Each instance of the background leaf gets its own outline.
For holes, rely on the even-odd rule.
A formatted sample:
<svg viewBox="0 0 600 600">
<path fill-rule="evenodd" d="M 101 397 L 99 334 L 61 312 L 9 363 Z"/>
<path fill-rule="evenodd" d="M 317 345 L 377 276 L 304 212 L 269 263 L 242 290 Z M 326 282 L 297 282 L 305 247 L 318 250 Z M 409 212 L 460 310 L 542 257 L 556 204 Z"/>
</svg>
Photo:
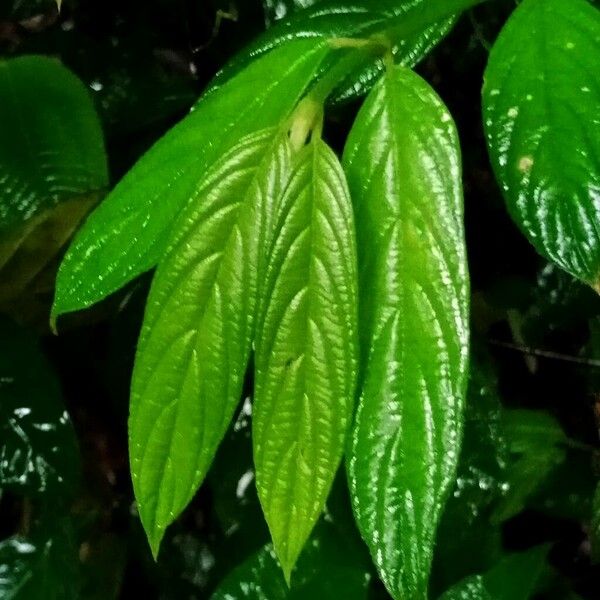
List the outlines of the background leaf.
<svg viewBox="0 0 600 600">
<path fill-rule="evenodd" d="M 395 598 L 425 598 L 436 527 L 457 466 L 462 428 L 468 341 L 468 278 L 463 235 L 461 173 L 458 138 L 450 115 L 428 84 L 407 69 L 396 67 L 375 87 L 359 114 L 348 139 L 344 161 L 357 216 L 363 353 L 362 386 L 348 465 L 352 500 L 358 524 L 386 587 Z"/>
<path fill-rule="evenodd" d="M 24 330 L 2 317 L 0 321 L 0 441 L 0 488 L 28 494 L 65 495 L 65 491 L 72 490 L 79 473 L 79 453 L 72 425 L 63 403 L 57 379 L 38 347 L 34 338 Z"/>
<path fill-rule="evenodd" d="M 297 10 L 301 10 L 319 3 L 320 0 L 263 0 L 265 15 L 265 19 L 268 26 L 275 21 L 283 19 Z"/>
<path fill-rule="evenodd" d="M 258 492 L 277 554 L 287 579 L 322 510 L 342 455 L 354 403 L 357 349 L 356 342 L 356 260 L 353 218 L 345 177 L 333 152 L 317 138 L 299 155 L 286 190 L 276 207 L 272 235 L 267 240 L 268 255 L 266 271 L 260 275 L 261 316 L 256 335 L 255 407 L 253 425 L 254 454 Z"/>
<path fill-rule="evenodd" d="M 226 80 L 254 58 L 294 39 L 313 38 L 331 39 L 336 38 L 379 38 L 389 41 L 396 61 L 409 66 L 415 65 L 446 35 L 454 23 L 456 14 L 483 0 L 361 0 L 349 2 L 337 0 L 321 0 L 304 9 L 292 14 L 277 26 L 272 28 L 230 62 L 218 76 L 217 81 Z M 362 65 L 350 74 L 340 85 L 332 97 L 333 102 L 345 101 L 365 94 L 383 72 L 383 60 L 366 52 Z"/>
<path fill-rule="evenodd" d="M 240 398 L 254 327 L 259 256 L 269 225 L 273 199 L 280 191 L 289 170 L 291 151 L 287 138 L 276 129 L 269 129 L 245 138 L 220 160 L 175 226 L 175 238 L 155 277 L 148 302 L 134 370 L 129 424 L 131 468 L 139 511 L 155 555 L 165 529 L 189 502 L 203 479 Z"/>
<path fill-rule="evenodd" d="M 210 600 L 225 600 L 229 598 L 253 600 L 303 600 L 309 597 L 315 600 L 325 600 L 336 596 L 348 600 L 366 600 L 368 596 L 368 587 L 371 576 L 365 567 L 349 549 L 344 538 L 339 533 L 333 523 L 323 520 L 316 527 L 293 572 L 291 587 L 288 587 L 271 544 L 267 545 L 237 568 L 225 579 Z"/>
<path fill-rule="evenodd" d="M 50 529 L 36 533 L 33 537 L 16 536 L 0 542 L 0 597 L 6 600 L 78 600 L 79 596 L 79 581 L 76 568 L 78 558 L 70 522 L 66 520 L 58 520 Z"/>
<path fill-rule="evenodd" d="M 511 17 L 501 33 L 490 55 L 483 92 L 484 121 L 490 154 L 497 178 L 504 191 L 510 213 L 523 232 L 539 252 L 576 277 L 597 288 L 600 275 L 600 238 L 598 196 L 600 188 L 600 122 L 597 109 L 600 99 L 596 59 L 600 46 L 600 12 L 585 0 L 524 0 Z"/>
<path fill-rule="evenodd" d="M 0 130 L 2 134 L 0 151 L 0 237 L 5 237 L 11 228 L 21 225 L 42 211 L 54 207 L 60 202 L 100 190 L 107 185 L 108 174 L 102 134 L 99 121 L 87 90 L 79 80 L 56 60 L 40 56 L 26 56 L 0 61 Z"/>
<path fill-rule="evenodd" d="M 439 600 L 527 600 L 532 597 L 537 582 L 543 570 L 548 547 L 543 546 L 534 548 L 525 552 L 507 556 L 485 574 L 472 577 L 465 580 L 443 594 Z"/>
<path fill-rule="evenodd" d="M 53 314 L 57 315 L 87 307 L 115 291 L 136 276 L 153 267 L 164 255 L 175 219 L 202 183 L 206 171 L 245 135 L 278 124 L 287 118 L 313 77 L 325 53 L 323 46 L 318 40 L 304 40 L 287 46 L 255 62 L 228 83 L 212 92 L 196 106 L 195 110 L 157 143 L 124 178 L 101 205 L 92 214 L 73 242 L 59 271 Z"/>
</svg>

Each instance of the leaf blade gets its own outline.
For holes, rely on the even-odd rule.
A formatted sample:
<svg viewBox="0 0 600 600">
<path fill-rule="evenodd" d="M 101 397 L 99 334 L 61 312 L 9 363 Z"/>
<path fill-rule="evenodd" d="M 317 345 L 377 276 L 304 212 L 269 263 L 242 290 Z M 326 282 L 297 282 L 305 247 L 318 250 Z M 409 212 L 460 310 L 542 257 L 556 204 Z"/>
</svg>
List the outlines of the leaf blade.
<svg viewBox="0 0 600 600">
<path fill-rule="evenodd" d="M 468 284 L 462 220 L 462 196 L 458 139 L 452 120 L 440 100 L 424 81 L 407 69 L 393 68 L 375 88 L 361 110 L 346 145 L 344 161 L 357 218 L 361 296 L 362 388 L 351 442 L 348 470 L 355 517 L 385 585 L 394 597 L 425 598 L 435 530 L 446 494 L 453 480 L 461 438 L 468 344 Z"/>
<path fill-rule="evenodd" d="M 299 156 L 286 190 L 276 211 L 270 255 L 260 295 L 263 303 L 256 342 L 255 406 L 253 425 L 253 440 L 258 492 L 276 551 L 287 579 L 323 507 L 341 457 L 352 411 L 356 369 L 356 282 L 353 222 L 345 179 L 335 156 L 320 140 L 313 140 Z"/>
<path fill-rule="evenodd" d="M 181 215 L 172 246 L 157 271 L 148 302 L 133 375 L 130 417 L 130 450 L 133 481 L 141 517 L 155 555 L 165 530 L 187 504 L 202 481 L 239 400 L 253 333 L 260 243 L 270 214 L 268 206 L 288 168 L 291 152 L 287 138 L 276 129 L 268 129 L 246 137 L 219 162 L 191 204 Z"/>
<path fill-rule="evenodd" d="M 3 100 L 0 106 L 0 128 L 3 142 L 0 147 L 0 234 L 5 235 L 11 229 L 22 225 L 37 214 L 55 207 L 58 203 L 101 190 L 108 184 L 108 172 L 102 130 L 90 96 L 83 83 L 58 61 L 40 56 L 31 55 L 0 61 L 0 95 Z"/>
<path fill-rule="evenodd" d="M 596 288 L 600 274 L 600 230 L 597 225 L 600 215 L 597 205 L 597 191 L 600 180 L 600 122 L 597 118 L 597 106 L 600 101 L 600 89 L 592 75 L 595 71 L 595 56 L 600 49 L 600 12 L 584 0 L 556 1 L 525 0 L 515 11 L 502 31 L 490 55 L 482 96 L 488 148 L 496 176 L 502 188 L 510 214 L 537 251 L 576 277 Z"/>
<path fill-rule="evenodd" d="M 279 53 L 255 62 L 228 83 L 214 90 L 198 103 L 194 110 L 150 149 L 92 214 L 77 235 L 59 270 L 53 314 L 58 315 L 87 307 L 110 294 L 138 275 L 155 266 L 167 248 L 174 221 L 202 180 L 204 173 L 243 136 L 266 127 L 274 126 L 287 117 L 311 80 L 323 57 L 324 50 L 320 41 L 304 40 L 281 49 Z"/>
<path fill-rule="evenodd" d="M 305 2 L 307 6 L 270 29 L 229 63 L 217 76 L 216 81 L 225 81 L 251 60 L 295 39 L 310 38 L 332 39 L 339 38 L 381 38 L 389 41 L 396 61 L 408 66 L 414 66 L 450 31 L 459 12 L 483 0 L 420 0 L 416 2 L 407 0 L 362 0 L 342 3 L 338 0 L 321 0 L 313 3 Z M 356 72 L 351 74 L 342 82 L 331 98 L 333 102 L 343 102 L 367 93 L 383 71 L 383 62 L 375 56 L 366 55 L 364 65 Z"/>
</svg>

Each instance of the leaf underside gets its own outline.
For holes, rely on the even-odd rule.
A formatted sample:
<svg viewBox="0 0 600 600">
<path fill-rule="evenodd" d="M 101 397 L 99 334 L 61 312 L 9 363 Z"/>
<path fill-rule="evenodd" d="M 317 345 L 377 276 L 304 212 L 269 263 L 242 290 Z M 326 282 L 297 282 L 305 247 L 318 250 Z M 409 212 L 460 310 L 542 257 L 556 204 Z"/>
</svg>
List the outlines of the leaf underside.
<svg viewBox="0 0 600 600">
<path fill-rule="evenodd" d="M 361 531 L 384 583 L 394 598 L 425 598 L 435 535 L 444 500 L 454 476 L 461 439 L 468 345 L 468 278 L 463 235 L 461 173 L 458 138 L 449 113 L 429 86 L 415 74 L 400 67 L 391 69 L 373 91 L 360 112 L 347 143 L 344 161 L 356 214 L 359 255 L 360 312 L 362 355 L 361 393 L 351 442 L 348 470 L 354 511 Z"/>
</svg>

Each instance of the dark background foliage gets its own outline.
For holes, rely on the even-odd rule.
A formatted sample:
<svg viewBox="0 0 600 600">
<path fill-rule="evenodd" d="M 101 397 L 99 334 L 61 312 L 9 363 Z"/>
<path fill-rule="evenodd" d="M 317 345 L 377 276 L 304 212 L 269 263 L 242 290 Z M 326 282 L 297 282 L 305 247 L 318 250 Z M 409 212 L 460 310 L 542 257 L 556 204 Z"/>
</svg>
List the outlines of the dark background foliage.
<svg viewBox="0 0 600 600">
<path fill-rule="evenodd" d="M 591 504 L 597 477 L 600 364 L 600 301 L 594 293 L 542 260 L 510 221 L 488 163 L 481 124 L 480 90 L 489 47 L 515 2 L 505 0 L 471 10 L 448 37 L 418 69 L 443 97 L 458 124 L 464 155 L 467 232 L 473 292 L 474 353 L 465 444 L 457 483 L 440 529 L 431 589 L 439 593 L 466 575 L 487 570 L 506 553 L 548 543 L 549 566 L 539 583 L 540 598 L 598 598 L 600 576 L 593 559 L 595 543 Z M 205 483 L 190 507 L 169 531 L 156 565 L 153 561 L 134 508 L 128 465 L 126 431 L 130 374 L 149 281 L 147 275 L 92 310 L 65 319 L 58 336 L 51 335 L 39 313 L 34 315 L 20 298 L 3 310 L 29 330 L 26 334 L 6 318 L 2 323 L 2 376 L 17 378 L 21 387 L 11 388 L 15 404 L 41 411 L 37 422 L 52 424 L 55 436 L 41 441 L 50 459 L 26 487 L 4 483 L 0 501 L 0 537 L 19 535 L 36 549 L 25 552 L 10 542 L 0 543 L 0 578 L 34 574 L 22 598 L 206 598 L 232 569 L 269 541 L 253 485 L 248 415 L 242 406 Z M 66 0 L 59 15 L 51 0 L 0 0 L 0 51 L 3 57 L 34 53 L 57 57 L 88 85 L 105 131 L 112 183 L 116 182 L 147 148 L 186 113 L 212 77 L 225 62 L 280 14 L 273 2 L 253 0 Z M 305 557 L 306 570 L 333 581 L 343 567 L 359 577 L 342 577 L 336 594 L 348 587 L 346 598 L 369 580 L 369 598 L 387 598 L 353 523 L 341 472 L 315 537 L 323 552 L 317 560 Z M 358 105 L 333 106 L 326 125 L 326 137 L 339 150 Z M 52 413 L 51 404 L 63 402 L 75 428 L 60 429 L 61 408 Z M 529 424 L 506 409 L 544 409 Z M 51 294 L 46 288 L 37 299 L 47 312 Z M 35 587 L 34 581 L 44 581 L 44 591 Z"/>
</svg>

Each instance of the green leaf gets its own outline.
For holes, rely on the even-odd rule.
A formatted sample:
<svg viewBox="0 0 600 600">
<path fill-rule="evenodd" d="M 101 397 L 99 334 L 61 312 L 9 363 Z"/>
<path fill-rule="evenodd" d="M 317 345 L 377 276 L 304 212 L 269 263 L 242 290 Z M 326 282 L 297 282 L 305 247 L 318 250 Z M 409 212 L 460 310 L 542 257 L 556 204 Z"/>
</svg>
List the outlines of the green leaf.
<svg viewBox="0 0 600 600">
<path fill-rule="evenodd" d="M 461 582 L 449 590 L 440 597 L 440 600 L 494 600 L 487 590 L 482 576 L 476 575 L 477 576 L 472 576 Z"/>
<path fill-rule="evenodd" d="M 76 600 L 80 597 L 78 592 L 79 580 L 76 568 L 78 563 L 77 548 L 74 542 L 71 522 L 64 520 L 60 520 L 51 530 L 37 533 L 31 537 L 16 536 L 0 542 L 0 597 L 4 600 Z"/>
<path fill-rule="evenodd" d="M 228 600 L 232 598 L 239 600 L 287 600 L 289 591 L 271 544 L 262 549 L 233 571 L 221 584 L 217 590 L 212 596 L 210 600 Z"/>
<path fill-rule="evenodd" d="M 175 219 L 201 186 L 207 170 L 245 135 L 278 124 L 287 118 L 313 77 L 327 50 L 319 40 L 300 40 L 254 62 L 224 85 L 213 90 L 196 105 L 195 110 L 160 140 L 141 159 L 90 217 L 75 239 L 60 268 L 53 311 L 54 316 L 87 307 L 115 291 L 136 276 L 153 267 L 164 256 Z"/>
<path fill-rule="evenodd" d="M 287 579 L 324 505 L 343 451 L 353 409 L 357 351 L 356 328 L 356 266 L 353 216 L 344 175 L 335 154 L 317 138 L 304 148 L 295 165 L 293 174 L 284 194 L 276 207 L 267 267 L 261 278 L 261 315 L 257 330 L 253 439 L 258 493 L 278 556 Z"/>
<path fill-rule="evenodd" d="M 549 548 L 545 546 L 539 546 L 525 552 L 507 556 L 485 574 L 469 577 L 441 595 L 440 600 L 529 600 L 532 596 L 539 578 L 545 566 L 545 558 Z"/>
<path fill-rule="evenodd" d="M 362 386 L 348 464 L 351 494 L 358 525 L 386 586 L 394 598 L 425 598 L 436 527 L 455 473 L 461 441 L 468 347 L 468 277 L 463 233 L 460 149 L 454 123 L 441 101 L 426 83 L 404 67 L 391 68 L 366 101 L 349 136 L 344 161 L 356 212 L 361 298 Z"/>
<path fill-rule="evenodd" d="M 497 178 L 504 191 L 508 208 L 514 220 L 539 252 L 573 275 L 596 288 L 600 285 L 600 209 L 598 201 L 600 190 L 600 120 L 597 113 L 600 100 L 596 57 L 600 51 L 600 12 L 585 0 L 524 0 L 511 17 L 499 37 L 490 55 L 483 91 L 483 108 L 489 151 Z"/>
<path fill-rule="evenodd" d="M 268 26 L 273 22 L 284 18 L 290 14 L 322 2 L 322 0 L 263 0 L 266 22 Z"/>
<path fill-rule="evenodd" d="M 287 585 L 271 544 L 267 545 L 230 573 L 212 596 L 211 600 L 225 600 L 233 598 L 237 600 L 305 600 L 309 598 L 316 600 L 328 600 L 332 598 L 342 598 L 346 600 L 366 600 L 370 574 L 354 556 L 348 554 L 344 539 L 338 533 L 333 525 L 322 520 L 318 525 L 301 555 L 293 572 L 291 587 Z"/>
<path fill-rule="evenodd" d="M 0 327 L 0 487 L 27 494 L 63 493 L 77 481 L 79 466 L 77 444 L 71 422 L 63 404 L 58 381 L 39 349 L 35 340 L 25 331 L 3 318 Z"/>
<path fill-rule="evenodd" d="M 179 514 L 191 499 L 204 477 L 220 441 L 225 433 L 240 397 L 252 340 L 256 302 L 259 253 L 270 224 L 271 204 L 289 169 L 291 148 L 286 136 L 275 129 L 267 129 L 244 138 L 216 164 L 175 225 L 175 237 L 155 276 L 148 301 L 133 374 L 129 428 L 131 468 L 139 512 L 153 551 L 156 556 L 165 529 Z"/>
<path fill-rule="evenodd" d="M 52 208 L 60 202 L 104 188 L 108 182 L 107 165 L 101 128 L 90 97 L 84 85 L 69 71 L 55 60 L 39 56 L 25 56 L 8 60 L 0 60 L 0 129 L 2 136 L 0 147 L 0 236 L 5 236 L 8 230 L 21 225 L 42 211 Z"/>
<path fill-rule="evenodd" d="M 504 410 L 503 419 L 503 426 L 511 457 L 506 473 L 509 491 L 498 503 L 494 510 L 493 521 L 499 522 L 509 519 L 520 512 L 527 504 L 528 500 L 540 487 L 551 472 L 565 460 L 568 439 L 555 419 L 548 412 L 520 409 Z"/>
<path fill-rule="evenodd" d="M 448 499 L 438 528 L 433 567 L 432 584 L 437 589 L 445 589 L 470 574 L 485 571 L 498 561 L 501 555 L 502 543 L 500 526 L 489 523 L 495 503 L 507 493 L 506 471 L 509 455 L 503 427 L 503 414 L 497 387 L 497 380 L 491 364 L 481 349 L 474 345 L 470 366 L 470 374 L 466 406 L 464 432 L 457 475 L 453 490 Z"/>
<path fill-rule="evenodd" d="M 380 39 L 390 44 L 396 61 L 410 67 L 418 62 L 448 33 L 455 21 L 455 15 L 482 0 L 361 0 L 351 1 L 325 0 L 306 4 L 313 5 L 292 15 L 268 31 L 231 61 L 219 75 L 217 81 L 226 80 L 255 58 L 295 39 L 311 38 L 324 39 L 349 38 Z M 333 97 L 333 101 L 344 101 L 365 94 L 383 72 L 383 60 L 367 53 L 362 65 L 342 82 Z"/>
</svg>

